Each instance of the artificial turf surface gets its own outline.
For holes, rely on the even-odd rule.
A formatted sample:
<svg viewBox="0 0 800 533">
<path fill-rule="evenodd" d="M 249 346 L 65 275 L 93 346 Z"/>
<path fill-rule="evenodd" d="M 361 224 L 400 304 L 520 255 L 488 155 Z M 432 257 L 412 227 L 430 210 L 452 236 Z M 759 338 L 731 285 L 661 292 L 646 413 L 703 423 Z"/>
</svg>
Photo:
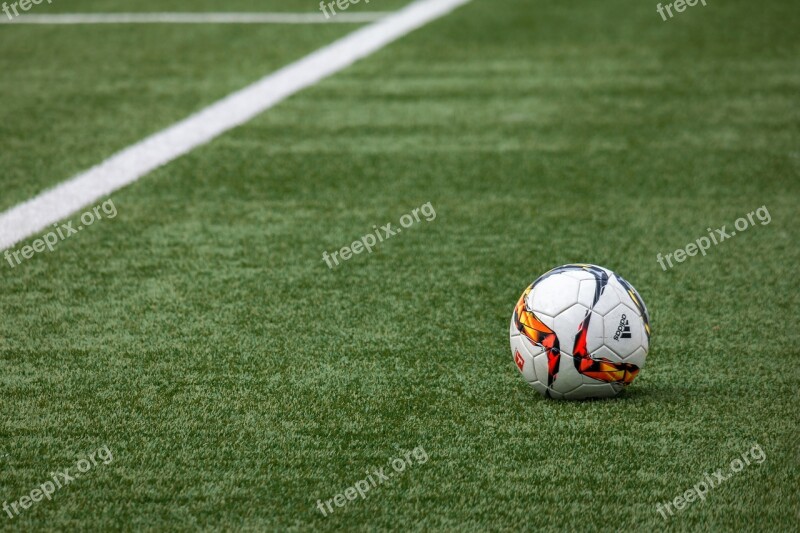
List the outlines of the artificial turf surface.
<svg viewBox="0 0 800 533">
<path fill-rule="evenodd" d="M 1 529 L 496 530 L 699 530 L 795 530 L 800 510 L 796 396 L 800 386 L 797 282 L 800 175 L 800 16 L 793 1 L 707 3 L 663 23 L 650 2 L 476 0 L 112 196 L 119 214 L 14 268 L 0 263 L 0 501 L 12 502 L 105 444 L 115 457 L 12 520 L 0 513 Z M 253 80 L 345 34 L 356 26 L 0 27 L 0 208 L 7 208 Z M 623 396 L 607 402 L 560 403 L 541 398 L 520 379 L 511 359 L 507 335 L 511 309 L 525 286 L 547 269 L 568 262 L 593 262 L 614 269 L 635 285 L 650 309 L 654 332 L 647 367 Z M 321 256 L 428 202 L 438 215 L 329 271 Z M 772 222 L 757 226 L 664 273 L 655 256 L 670 252 L 765 205 Z M 419 445 L 430 458 L 325 518 L 316 506 Z M 759 443 L 766 456 L 665 521 L 655 510 Z M 74 2 L 74 12 L 102 4 Z"/>
</svg>

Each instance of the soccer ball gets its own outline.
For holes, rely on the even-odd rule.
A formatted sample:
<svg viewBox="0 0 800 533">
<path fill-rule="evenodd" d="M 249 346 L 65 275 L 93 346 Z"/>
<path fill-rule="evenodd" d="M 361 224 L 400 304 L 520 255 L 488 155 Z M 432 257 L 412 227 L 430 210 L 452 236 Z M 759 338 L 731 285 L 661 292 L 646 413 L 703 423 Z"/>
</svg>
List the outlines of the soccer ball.
<svg viewBox="0 0 800 533">
<path fill-rule="evenodd" d="M 513 360 L 525 380 L 542 395 L 552 398 L 574 400 L 615 396 L 631 383 L 644 365 L 649 346 L 650 333 L 649 316 L 641 296 L 628 282 L 610 270 L 590 264 L 572 264 L 556 268 L 544 274 L 525 290 L 513 312 L 510 328 L 510 340 Z"/>
</svg>

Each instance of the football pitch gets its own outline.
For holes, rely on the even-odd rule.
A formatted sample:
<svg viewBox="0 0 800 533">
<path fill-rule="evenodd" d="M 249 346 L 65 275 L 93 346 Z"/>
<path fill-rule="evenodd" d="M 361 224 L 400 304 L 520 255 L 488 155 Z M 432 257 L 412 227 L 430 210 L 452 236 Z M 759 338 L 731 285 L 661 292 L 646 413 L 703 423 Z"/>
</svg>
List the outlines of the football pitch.
<svg viewBox="0 0 800 533">
<path fill-rule="evenodd" d="M 797 400 L 800 383 L 800 250 L 800 10 L 793 0 L 676 2 L 664 17 L 655 1 L 473 0 L 428 17 L 385 42 L 353 38 L 353 62 L 330 46 L 371 27 L 396 28 L 411 9 L 448 0 L 370 0 L 341 9 L 327 20 L 314 0 L 155 1 L 51 0 L 0 24 L 0 250 L 0 432 L 0 530 L 495 531 L 796 531 L 800 513 L 800 455 Z M 592 263 L 613 269 L 634 285 L 649 308 L 652 336 L 646 367 L 616 399 L 573 402 L 543 398 L 520 377 L 509 347 L 509 320 L 522 291 L 545 271 L 568 263 Z M 298 86 L 237 123 L 224 107 L 207 142 L 157 145 L 166 158 L 151 171 L 139 156 L 96 175 L 128 182 L 96 194 L 84 187 L 37 204 L 43 193 L 278 71 Z M 27 24 L 26 15 L 216 13 L 296 14 L 296 21 Z M 291 67 L 311 56 L 339 66 L 324 76 L 306 67 L 302 86 Z M 209 119 L 175 137 L 202 139 Z"/>
</svg>

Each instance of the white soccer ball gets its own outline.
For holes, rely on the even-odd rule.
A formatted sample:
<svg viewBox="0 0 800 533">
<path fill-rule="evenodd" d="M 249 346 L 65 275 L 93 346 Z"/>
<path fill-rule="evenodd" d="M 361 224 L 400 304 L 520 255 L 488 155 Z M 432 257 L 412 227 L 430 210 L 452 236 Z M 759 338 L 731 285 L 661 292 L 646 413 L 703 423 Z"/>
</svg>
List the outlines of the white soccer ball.
<svg viewBox="0 0 800 533">
<path fill-rule="evenodd" d="M 543 275 L 527 288 L 514 309 L 510 329 L 510 340 L 513 359 L 524 379 L 541 394 L 550 398 L 574 400 L 615 396 L 631 383 L 644 365 L 649 346 L 650 333 L 649 316 L 644 302 L 632 285 L 610 270 L 590 264 L 572 264 L 556 268 Z"/>
</svg>

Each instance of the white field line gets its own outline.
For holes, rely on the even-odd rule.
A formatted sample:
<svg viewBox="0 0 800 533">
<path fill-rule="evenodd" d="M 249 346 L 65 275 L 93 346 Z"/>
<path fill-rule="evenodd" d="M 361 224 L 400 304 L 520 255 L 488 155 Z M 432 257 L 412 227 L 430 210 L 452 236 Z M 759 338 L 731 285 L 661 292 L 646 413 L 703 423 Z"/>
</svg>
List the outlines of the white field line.
<svg viewBox="0 0 800 533">
<path fill-rule="evenodd" d="M 329 23 L 363 23 L 372 22 L 384 17 L 390 13 L 382 12 L 340 13 L 327 19 L 322 13 L 210 13 L 105 13 L 99 14 L 87 13 L 55 14 L 47 15 L 25 14 L 10 20 L 7 16 L 0 16 L 0 23 L 17 24 L 64 25 L 87 24 L 150 24 L 154 23 L 183 24 L 229 23 L 236 24 L 306 24 Z"/>
<path fill-rule="evenodd" d="M 469 2 L 471 0 L 417 0 L 408 6 L 346 36 L 230 95 L 189 117 L 121 151 L 86 171 L 0 214 L 0 251 L 5 249 L 65 218 L 85 206 L 109 195 L 115 191 L 134 182 L 139 178 L 244 123 L 292 95 L 347 67 L 409 33 Z"/>
</svg>

